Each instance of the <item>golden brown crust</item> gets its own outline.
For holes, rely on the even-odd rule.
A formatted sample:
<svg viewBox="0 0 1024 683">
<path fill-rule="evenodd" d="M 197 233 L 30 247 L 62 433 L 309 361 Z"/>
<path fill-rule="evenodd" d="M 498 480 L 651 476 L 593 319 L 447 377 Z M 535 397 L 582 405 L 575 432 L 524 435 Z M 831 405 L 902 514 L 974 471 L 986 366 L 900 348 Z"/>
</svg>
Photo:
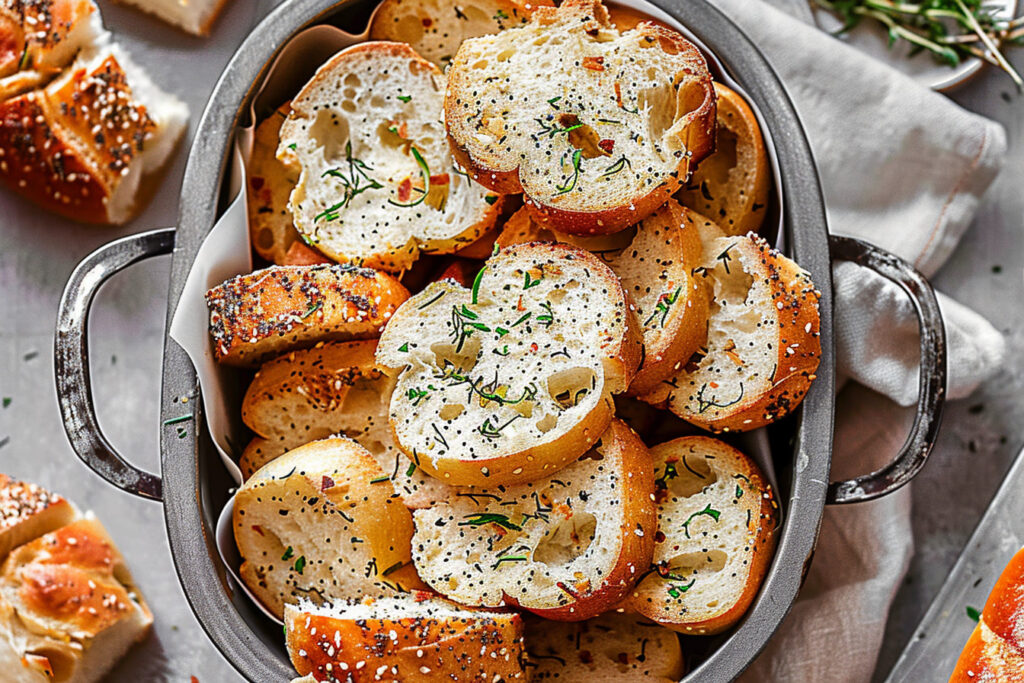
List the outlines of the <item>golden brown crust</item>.
<svg viewBox="0 0 1024 683">
<path fill-rule="evenodd" d="M 210 328 L 216 360 L 231 365 L 250 367 L 273 355 L 311 346 L 321 341 L 364 339 L 376 336 L 400 304 L 408 298 L 408 291 L 393 277 L 375 270 L 347 265 L 273 267 L 233 278 L 211 289 L 206 295 L 210 316 Z"/>
<path fill-rule="evenodd" d="M 653 22 L 643 22 L 634 29 L 643 39 L 676 56 L 683 65 L 674 76 L 676 91 L 676 109 L 687 113 L 673 122 L 671 128 L 685 152 L 674 170 L 660 178 L 661 182 L 651 190 L 605 209 L 580 211 L 548 204 L 525 193 L 524 203 L 538 223 L 563 232 L 580 235 L 606 234 L 618 231 L 638 222 L 654 211 L 682 186 L 695 164 L 712 152 L 714 144 L 716 98 L 711 77 L 704 59 L 697 48 L 677 32 Z M 502 194 L 517 194 L 525 191 L 520 179 L 521 167 L 498 169 L 492 161 L 475 158 L 463 133 L 461 124 L 453 126 L 452 122 L 463 119 L 476 85 L 472 67 L 457 54 L 448 73 L 449 84 L 445 99 L 446 126 L 454 158 L 480 184 Z M 532 13 L 531 24 L 548 25 L 557 23 L 560 13 L 578 13 L 591 18 L 596 30 L 611 27 L 607 9 L 598 0 L 568 0 L 557 7 L 539 7 Z"/>
<path fill-rule="evenodd" d="M 659 529 L 654 563 L 622 606 L 681 633 L 696 635 L 718 634 L 734 625 L 748 609 L 758 591 L 772 559 L 776 542 L 775 529 L 778 519 L 777 506 L 772 489 L 751 459 L 722 442 L 708 437 L 694 436 L 680 438 L 651 448 L 656 474 Z M 745 533 L 739 547 L 725 547 L 724 533 L 712 537 L 719 545 L 701 539 L 711 532 L 690 533 L 689 523 L 713 518 L 715 524 L 744 524 Z M 703 496 L 708 487 L 722 479 L 729 490 L 728 501 L 716 502 L 709 496 L 707 507 L 681 520 L 676 518 L 680 498 L 695 495 Z M 725 610 L 721 610 L 722 598 L 706 587 L 708 580 L 715 582 L 743 581 L 742 590 Z M 682 568 L 673 565 L 674 553 L 694 553 L 706 555 L 707 566 L 713 566 L 716 551 L 726 555 L 722 569 L 703 575 L 704 559 L 686 559 Z M 705 466 L 709 469 L 699 475 L 697 485 L 688 491 L 676 489 L 673 481 L 683 467 L 690 472 Z M 729 519 L 741 514 L 745 508 L 751 513 L 744 520 Z M 696 456 L 697 463 L 686 462 L 686 455 Z M 738 570 L 746 570 L 746 576 L 736 576 Z M 707 457 L 708 466 L 698 462 Z M 741 559 L 731 558 L 730 554 L 739 554 Z M 701 616 L 702 612 L 710 612 L 713 616 Z M 723 574 L 733 568 L 730 576 Z"/>
<path fill-rule="evenodd" d="M 764 219 L 768 203 L 771 173 L 762 135 L 755 114 L 741 95 L 721 83 L 715 83 L 718 104 L 717 117 L 716 152 L 701 162 L 687 184 L 676 195 L 681 203 L 715 220 L 727 235 L 740 235 L 759 230 Z"/>
<path fill-rule="evenodd" d="M 286 643 L 291 661 L 300 675 L 310 675 L 317 681 L 347 680 L 353 683 L 382 680 L 415 681 L 426 683 L 449 683 L 453 681 L 507 681 L 528 680 L 522 621 L 518 614 L 505 612 L 458 611 L 458 606 L 434 597 L 432 593 L 416 592 L 414 598 L 422 608 L 422 615 L 394 617 L 384 611 L 369 618 L 354 619 L 289 609 L 286 616 Z M 372 610 L 375 603 L 367 600 Z"/>
</svg>

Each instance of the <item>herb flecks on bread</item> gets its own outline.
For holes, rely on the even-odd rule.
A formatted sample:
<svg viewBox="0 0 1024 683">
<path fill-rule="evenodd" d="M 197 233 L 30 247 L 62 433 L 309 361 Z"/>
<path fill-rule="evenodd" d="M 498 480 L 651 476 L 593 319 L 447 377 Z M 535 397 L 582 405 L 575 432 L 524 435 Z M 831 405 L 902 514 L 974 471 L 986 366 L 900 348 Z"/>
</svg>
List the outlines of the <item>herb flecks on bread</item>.
<svg viewBox="0 0 1024 683">
<path fill-rule="evenodd" d="M 694 164 L 712 151 L 715 121 L 715 94 L 703 55 L 678 33 L 649 22 L 622 33 L 610 24 L 606 8 L 595 0 L 568 0 L 558 8 L 538 8 L 527 25 L 463 42 L 448 72 L 445 121 L 456 159 L 481 183 L 502 193 L 524 192 L 527 205 L 540 221 L 563 231 L 584 234 L 615 232 L 639 221 L 654 211 L 685 182 Z"/>
<path fill-rule="evenodd" d="M 705 263 L 694 274 L 707 280 L 712 291 L 707 342 L 687 363 L 643 399 L 658 406 L 664 406 L 687 421 L 714 432 L 747 431 L 769 424 L 793 411 L 801 403 L 811 385 L 821 357 L 818 303 L 820 296 L 807 272 L 755 235 L 727 237 L 714 224 L 700 216 L 697 221 L 704 244 Z"/>
<path fill-rule="evenodd" d="M 388 419 L 388 413 L 394 380 L 373 367 L 376 340 L 319 343 L 312 349 L 290 352 L 263 365 L 246 392 L 242 407 L 242 421 L 257 434 L 243 453 L 239 464 L 246 479 L 269 461 L 306 443 L 338 434 L 352 438 L 371 453 L 407 506 L 414 508 L 427 506 L 444 495 L 445 486 L 419 469 L 394 444 Z"/>
<path fill-rule="evenodd" d="M 593 451 L 549 478 L 515 486 L 483 489 L 457 488 L 446 502 L 415 513 L 416 532 L 413 539 L 413 557 L 418 573 L 433 589 L 463 604 L 490 606 L 513 604 L 551 619 L 580 620 L 602 613 L 623 598 L 646 569 L 645 558 L 651 557 L 655 534 L 654 483 L 650 456 L 639 438 L 623 423 L 615 419 Z"/>
<path fill-rule="evenodd" d="M 319 603 L 364 596 L 386 596 L 422 586 L 411 564 L 410 540 L 414 529 L 411 514 L 389 484 L 386 475 L 368 451 L 350 439 L 336 438 L 312 442 L 287 453 L 257 471 L 236 493 L 233 515 L 234 536 L 243 561 L 238 573 L 266 607 L 280 618 L 286 605 L 305 599 Z"/>
<path fill-rule="evenodd" d="M 306 603 L 286 608 L 285 625 L 289 657 L 299 673 L 311 675 L 314 681 L 416 681 L 422 683 L 449 683 L 453 681 L 508 682 L 528 679 L 522 620 L 518 613 L 465 609 L 424 591 L 388 598 L 341 601 L 324 608 Z"/>
<path fill-rule="evenodd" d="M 651 448 L 655 466 L 658 509 L 658 530 L 653 565 L 623 605 L 667 627 L 687 634 L 702 635 L 718 633 L 735 624 L 750 605 L 767 570 L 775 544 L 774 531 L 778 517 L 773 493 L 753 460 L 717 439 L 696 436 L 680 438 Z"/>
<path fill-rule="evenodd" d="M 296 228 L 307 241 L 332 259 L 394 271 L 405 270 L 424 252 L 451 253 L 468 244 L 493 225 L 500 209 L 501 197 L 475 183 L 453 163 L 442 122 L 444 78 L 438 68 L 415 53 L 407 44 L 373 41 L 344 49 L 323 65 L 292 102 L 292 110 L 282 127 L 278 158 L 301 171 L 289 201 Z"/>
<path fill-rule="evenodd" d="M 685 668 L 678 635 L 636 615 L 610 611 L 596 618 L 581 622 L 551 622 L 529 617 L 525 619 L 527 651 L 534 666 L 531 681 L 557 681 L 561 683 L 628 683 L 638 681 L 646 683 L 675 683 L 680 680 Z"/>
<path fill-rule="evenodd" d="M 633 313 L 617 276 L 596 256 L 568 245 L 535 243 L 514 246 L 489 259 L 468 289 L 448 280 L 434 283 L 402 305 L 384 331 L 377 349 L 377 363 L 399 379 L 391 400 L 391 422 L 398 446 L 423 468 L 450 484 L 489 486 L 530 481 L 557 471 L 586 452 L 605 430 L 613 415 L 612 395 L 626 390 L 639 364 L 640 347 Z"/>
<path fill-rule="evenodd" d="M 529 1 L 511 0 L 476 0 L 466 3 L 455 3 L 444 0 L 384 0 L 374 14 L 370 30 L 370 39 L 406 42 L 420 55 L 443 69 L 448 66 L 463 41 L 469 38 L 490 34 L 526 23 L 534 9 L 539 6 L 552 6 L 550 0 Z"/>
<path fill-rule="evenodd" d="M 380 271 L 346 265 L 277 266 L 234 277 L 207 291 L 206 299 L 210 314 L 210 332 L 215 360 L 231 365 L 251 367 L 270 357 L 296 349 L 307 348 L 324 341 L 374 338 L 409 294 L 397 279 Z"/>
</svg>

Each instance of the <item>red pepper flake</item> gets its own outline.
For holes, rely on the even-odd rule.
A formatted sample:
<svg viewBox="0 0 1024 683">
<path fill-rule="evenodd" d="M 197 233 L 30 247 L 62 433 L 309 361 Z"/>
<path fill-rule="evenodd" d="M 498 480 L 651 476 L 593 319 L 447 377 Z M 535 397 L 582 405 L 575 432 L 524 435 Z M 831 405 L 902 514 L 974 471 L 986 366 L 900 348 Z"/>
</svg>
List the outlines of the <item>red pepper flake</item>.
<svg viewBox="0 0 1024 683">
<path fill-rule="evenodd" d="M 536 353 L 539 349 L 538 345 L 535 341 L 533 344 L 532 342 L 530 346 L 531 352 L 532 352 Z"/>
<path fill-rule="evenodd" d="M 655 539 L 656 543 L 661 543 L 665 541 L 666 537 L 664 533 L 660 530 L 655 533 Z M 666 497 L 667 497 L 667 490 L 666 493 Z"/>
<path fill-rule="evenodd" d="M 424 28 L 429 28 L 431 27 L 433 23 L 432 19 L 428 17 L 424 17 L 422 20 L 422 24 Z"/>
<path fill-rule="evenodd" d="M 253 530 L 262 536 L 264 536 L 264 533 L 262 529 L 259 525 L 252 525 L 252 530 Z"/>
<path fill-rule="evenodd" d="M 428 591 L 417 590 L 413 591 L 413 600 L 418 603 L 430 600 L 434 595 Z"/>
<path fill-rule="evenodd" d="M 614 90 L 616 98 L 617 106 L 622 108 L 622 96 L 620 83 L 616 82 L 614 86 Z"/>
<path fill-rule="evenodd" d="M 589 650 L 582 650 L 579 654 L 579 658 L 581 663 L 589 665 L 593 663 L 593 657 Z"/>
<path fill-rule="evenodd" d="M 588 56 L 583 59 L 582 66 L 587 69 L 600 72 L 604 71 L 604 57 L 600 56 L 596 57 L 592 56 Z"/>
<path fill-rule="evenodd" d="M 194 675 L 190 677 L 190 683 L 199 683 L 199 679 L 195 676 Z"/>
<path fill-rule="evenodd" d="M 330 477 L 326 475 L 322 477 L 321 490 L 326 491 L 327 489 L 334 488 L 335 484 L 334 480 Z"/>
<path fill-rule="evenodd" d="M 606 152 L 610 154 L 613 151 L 615 142 L 611 139 L 601 139 L 598 144 L 599 148 Z"/>
<path fill-rule="evenodd" d="M 397 194 L 399 202 L 408 202 L 411 196 L 412 184 L 411 179 L 407 177 L 399 185 Z"/>
<path fill-rule="evenodd" d="M 629 665 L 629 659 L 628 654 L 624 652 L 620 652 L 617 656 L 619 662 L 624 665 Z"/>
<path fill-rule="evenodd" d="M 448 185 L 450 182 L 450 178 L 449 174 L 445 173 L 444 174 L 432 175 L 429 177 L 430 185 Z"/>
<path fill-rule="evenodd" d="M 259 191 L 263 186 L 265 182 L 264 178 L 257 176 L 253 176 L 250 180 L 251 185 L 254 190 Z"/>
</svg>

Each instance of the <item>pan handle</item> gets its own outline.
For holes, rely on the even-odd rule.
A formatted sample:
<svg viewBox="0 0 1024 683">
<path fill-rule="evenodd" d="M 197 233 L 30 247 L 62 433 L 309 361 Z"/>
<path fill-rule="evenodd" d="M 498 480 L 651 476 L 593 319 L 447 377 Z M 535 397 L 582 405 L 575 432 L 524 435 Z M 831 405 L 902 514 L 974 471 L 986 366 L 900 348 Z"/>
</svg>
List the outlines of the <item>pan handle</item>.
<svg viewBox="0 0 1024 683">
<path fill-rule="evenodd" d="M 65 430 L 73 448 L 81 460 L 106 481 L 129 493 L 157 501 L 162 500 L 162 484 L 159 476 L 139 469 L 127 462 L 110 443 L 99 426 L 92 397 L 88 341 L 88 320 L 94 296 L 102 284 L 113 275 L 135 263 L 151 257 L 170 253 L 174 248 L 175 228 L 167 228 L 129 236 L 112 242 L 98 249 L 88 256 L 76 267 L 65 288 L 59 306 L 54 350 L 55 376 L 61 414 Z"/>
<path fill-rule="evenodd" d="M 856 239 L 832 235 L 829 240 L 832 259 L 850 261 L 870 269 L 900 286 L 910 297 L 918 319 L 920 334 L 920 360 L 918 400 L 913 426 L 898 455 L 886 466 L 870 474 L 844 481 L 830 482 L 827 494 L 827 504 L 841 504 L 863 502 L 884 496 L 902 487 L 914 478 L 923 467 L 935 443 L 943 412 L 947 372 L 946 363 L 946 339 L 943 321 L 935 294 L 927 280 L 907 262 L 892 254 L 873 245 Z"/>
</svg>

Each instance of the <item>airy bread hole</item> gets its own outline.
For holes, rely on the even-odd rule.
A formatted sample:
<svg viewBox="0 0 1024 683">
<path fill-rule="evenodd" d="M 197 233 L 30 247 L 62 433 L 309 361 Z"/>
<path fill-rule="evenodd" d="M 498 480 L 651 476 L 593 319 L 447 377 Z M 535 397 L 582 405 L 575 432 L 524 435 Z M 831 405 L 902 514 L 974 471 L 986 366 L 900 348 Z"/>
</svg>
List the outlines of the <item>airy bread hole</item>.
<svg viewBox="0 0 1024 683">
<path fill-rule="evenodd" d="M 665 462 L 665 469 L 659 469 L 657 475 L 660 482 L 664 476 L 665 485 L 671 495 L 677 498 L 686 498 L 700 493 L 708 486 L 717 482 L 717 474 L 713 471 L 705 458 L 697 455 L 688 455 L 675 462 Z"/>
<path fill-rule="evenodd" d="M 258 231 L 256 237 L 256 241 L 259 248 L 265 250 L 269 250 L 273 245 L 275 240 L 273 231 L 269 228 L 265 227 Z"/>
<path fill-rule="evenodd" d="M 735 132 L 719 125 L 714 156 L 708 160 L 713 162 L 701 167 L 709 181 L 723 186 L 728 184 L 730 171 L 737 166 L 738 158 L 737 152 L 738 138 Z"/>
<path fill-rule="evenodd" d="M 664 35 L 659 35 L 658 39 L 661 50 L 670 55 L 676 55 L 679 51 L 679 46 L 675 41 Z"/>
<path fill-rule="evenodd" d="M 596 533 L 596 518 L 591 514 L 584 512 L 577 512 L 570 517 L 559 522 L 545 536 L 537 546 L 533 554 L 534 561 L 550 565 L 566 565 L 584 554 L 592 544 Z"/>
<path fill-rule="evenodd" d="M 514 49 L 507 49 L 497 54 L 497 60 L 500 62 L 504 62 L 509 60 L 513 56 L 518 52 Z"/>
<path fill-rule="evenodd" d="M 327 109 L 321 109 L 317 114 L 315 119 L 308 131 L 309 136 L 323 152 L 323 158 L 327 164 L 336 166 L 346 162 L 346 145 L 350 138 L 350 133 L 347 119 L 340 117 L 337 113 Z"/>
<path fill-rule="evenodd" d="M 669 573 L 687 577 L 688 579 L 693 575 L 705 575 L 719 572 L 725 567 L 728 557 L 726 552 L 717 549 L 704 552 L 687 553 L 673 557 L 668 564 Z"/>
<path fill-rule="evenodd" d="M 557 424 L 557 417 L 551 414 L 547 414 L 537 422 L 536 426 L 539 431 L 543 433 L 546 433 L 554 429 Z"/>
<path fill-rule="evenodd" d="M 475 367 L 479 354 L 480 344 L 479 340 L 471 337 L 463 341 L 461 351 L 456 345 L 445 343 L 436 343 L 431 345 L 430 349 L 434 356 L 434 364 L 437 368 L 446 373 L 452 373 L 465 374 Z"/>
<path fill-rule="evenodd" d="M 649 112 L 648 133 L 652 140 L 661 140 L 666 131 L 671 127 L 677 118 L 676 101 L 673 88 L 667 84 L 648 88 L 640 92 L 638 98 L 638 104 L 639 110 Z"/>
<path fill-rule="evenodd" d="M 439 416 L 442 420 L 449 421 L 454 420 L 460 416 L 464 410 L 464 406 L 457 404 L 445 404 L 439 412 Z"/>
<path fill-rule="evenodd" d="M 423 20 L 417 16 L 411 15 L 404 15 L 394 24 L 395 35 L 399 35 L 408 42 L 414 44 L 421 40 L 424 32 Z"/>
<path fill-rule="evenodd" d="M 349 72 L 351 73 L 347 74 L 343 81 L 343 85 L 349 88 L 359 88 L 362 84 L 361 80 L 357 74 Z"/>
<path fill-rule="evenodd" d="M 559 371 L 548 377 L 547 382 L 547 389 L 552 399 L 564 410 L 578 405 L 591 390 L 596 379 L 596 373 L 590 368 L 577 367 Z"/>
<path fill-rule="evenodd" d="M 570 129 L 567 135 L 570 145 L 581 151 L 581 156 L 586 159 L 591 159 L 604 156 L 610 156 L 610 152 L 606 151 L 600 147 L 601 137 L 592 127 L 586 124 L 580 124 L 578 117 L 570 113 L 562 113 L 557 118 L 558 122 L 563 129 Z"/>
</svg>

